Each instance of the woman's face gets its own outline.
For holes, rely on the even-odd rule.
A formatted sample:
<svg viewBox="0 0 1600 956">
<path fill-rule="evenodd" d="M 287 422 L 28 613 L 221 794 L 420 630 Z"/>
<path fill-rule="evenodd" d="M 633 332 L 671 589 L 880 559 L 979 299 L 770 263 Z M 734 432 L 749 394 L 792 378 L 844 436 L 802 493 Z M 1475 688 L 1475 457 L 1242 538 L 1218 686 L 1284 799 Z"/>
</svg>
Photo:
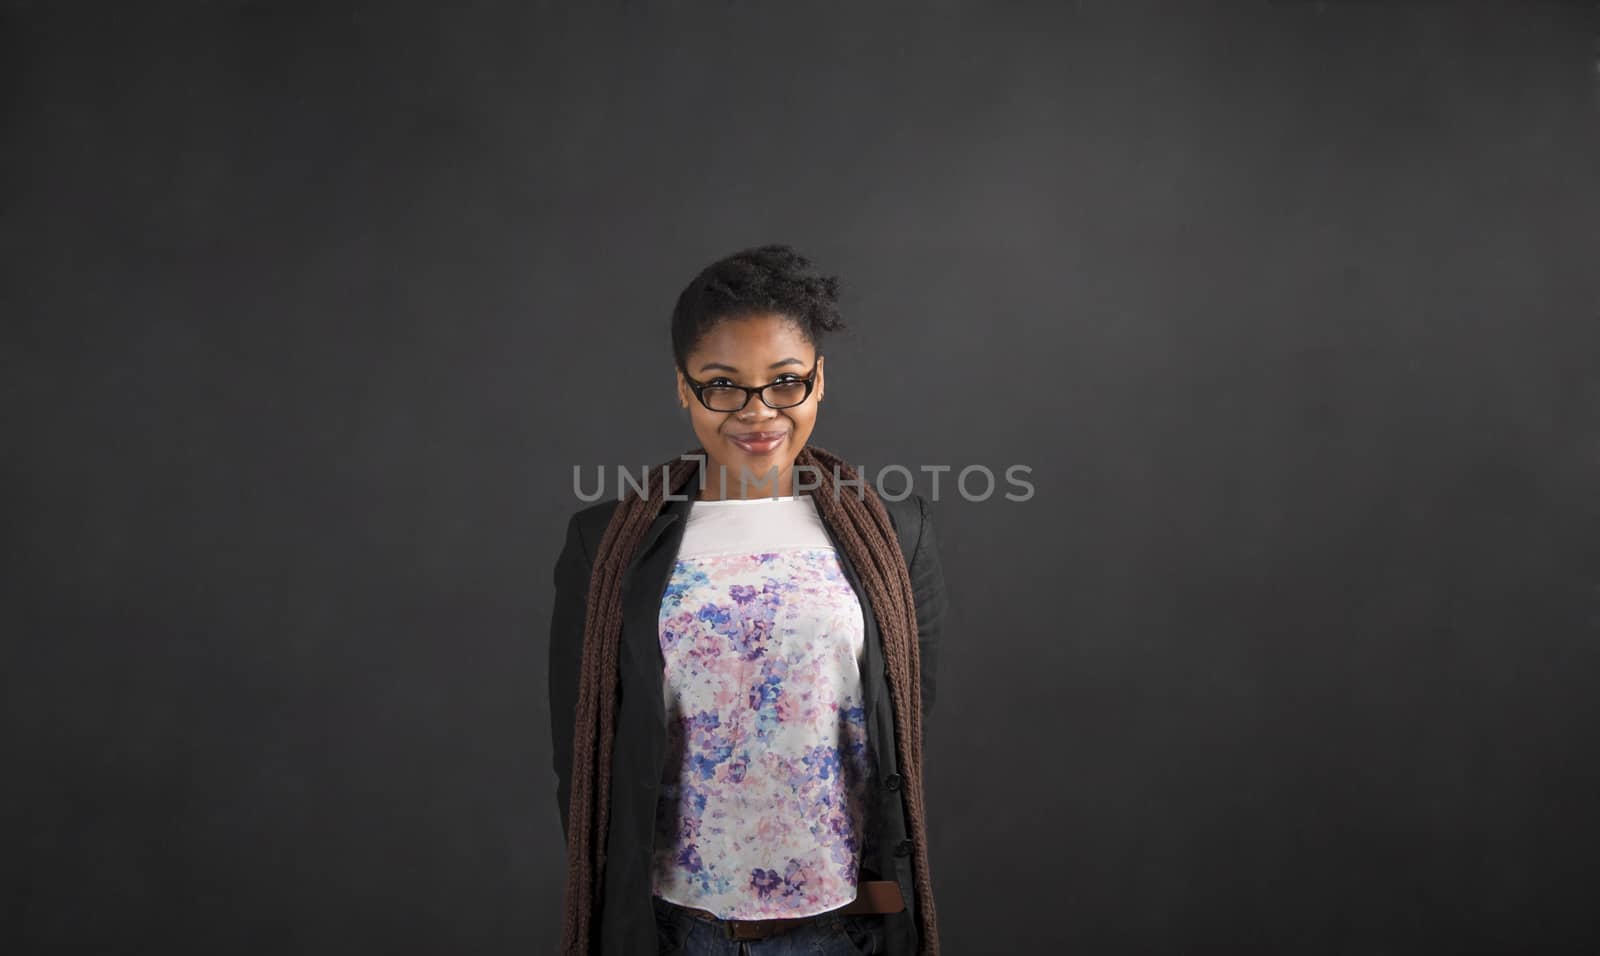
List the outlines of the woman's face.
<svg viewBox="0 0 1600 956">
<path fill-rule="evenodd" d="M 718 474 L 726 474 L 726 498 L 791 495 L 793 462 L 810 437 L 824 389 L 822 359 L 796 324 L 780 313 L 720 321 L 705 332 L 685 359 L 689 375 L 702 384 L 732 384 L 755 387 L 786 379 L 805 379 L 816 368 L 814 387 L 803 403 L 775 410 L 753 395 L 740 412 L 719 412 L 708 409 L 694 394 L 680 369 L 677 374 L 678 402 L 689 410 L 692 427 L 708 458 L 704 498 L 723 498 Z M 741 493 L 741 467 L 755 478 Z M 777 476 L 777 488 L 762 484 L 774 468 Z"/>
</svg>

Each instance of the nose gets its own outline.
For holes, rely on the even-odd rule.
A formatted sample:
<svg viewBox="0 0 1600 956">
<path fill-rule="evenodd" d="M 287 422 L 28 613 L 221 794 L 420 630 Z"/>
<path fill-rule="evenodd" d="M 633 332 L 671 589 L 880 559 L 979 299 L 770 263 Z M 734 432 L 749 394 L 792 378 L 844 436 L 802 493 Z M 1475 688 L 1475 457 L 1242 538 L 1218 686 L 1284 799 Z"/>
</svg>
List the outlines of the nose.
<svg viewBox="0 0 1600 956">
<path fill-rule="evenodd" d="M 736 414 L 740 422 L 753 423 L 777 417 L 777 410 L 770 408 L 759 396 L 751 396 L 745 408 Z"/>
</svg>

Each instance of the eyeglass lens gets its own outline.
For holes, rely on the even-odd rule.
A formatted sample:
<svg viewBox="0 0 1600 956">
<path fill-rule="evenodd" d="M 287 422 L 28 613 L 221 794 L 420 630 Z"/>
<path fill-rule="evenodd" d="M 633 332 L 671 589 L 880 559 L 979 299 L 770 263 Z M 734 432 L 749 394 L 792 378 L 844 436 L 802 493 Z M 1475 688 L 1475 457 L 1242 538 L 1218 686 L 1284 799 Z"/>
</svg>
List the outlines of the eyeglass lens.
<svg viewBox="0 0 1600 956">
<path fill-rule="evenodd" d="M 748 400 L 759 400 L 742 389 L 720 386 L 708 386 L 701 390 L 703 401 L 713 411 L 739 411 Z M 764 392 L 765 401 L 770 405 L 779 408 L 797 405 L 807 397 L 808 385 L 803 381 L 784 381 L 767 386 Z"/>
</svg>

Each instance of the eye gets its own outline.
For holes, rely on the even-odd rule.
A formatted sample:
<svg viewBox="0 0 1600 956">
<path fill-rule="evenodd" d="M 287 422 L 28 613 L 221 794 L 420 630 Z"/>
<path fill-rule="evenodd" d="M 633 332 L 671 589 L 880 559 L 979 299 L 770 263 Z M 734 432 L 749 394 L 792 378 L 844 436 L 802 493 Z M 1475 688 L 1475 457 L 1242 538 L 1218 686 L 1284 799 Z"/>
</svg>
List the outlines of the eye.
<svg viewBox="0 0 1600 956">
<path fill-rule="evenodd" d="M 709 386 L 721 386 L 732 385 L 731 380 L 724 377 L 719 377 L 706 383 Z"/>
</svg>

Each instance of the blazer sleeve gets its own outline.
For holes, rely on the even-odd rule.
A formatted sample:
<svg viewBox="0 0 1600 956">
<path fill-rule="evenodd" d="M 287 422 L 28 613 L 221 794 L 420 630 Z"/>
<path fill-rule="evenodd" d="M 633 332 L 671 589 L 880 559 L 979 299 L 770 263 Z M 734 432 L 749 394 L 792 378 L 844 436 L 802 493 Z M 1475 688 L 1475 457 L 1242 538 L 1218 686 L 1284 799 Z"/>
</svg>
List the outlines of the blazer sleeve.
<svg viewBox="0 0 1600 956">
<path fill-rule="evenodd" d="M 947 613 L 947 598 L 938 545 L 927 500 L 918 494 L 919 530 L 908 568 L 914 594 L 921 670 L 922 717 L 925 725 L 935 700 L 937 685 L 938 659 Z"/>
<path fill-rule="evenodd" d="M 567 838 L 575 720 L 588 592 L 592 560 L 580 529 L 578 518 L 576 514 L 569 520 L 565 542 L 554 568 L 554 598 L 550 632 L 548 673 L 553 765 L 557 781 L 556 795 L 563 834 Z"/>
</svg>

